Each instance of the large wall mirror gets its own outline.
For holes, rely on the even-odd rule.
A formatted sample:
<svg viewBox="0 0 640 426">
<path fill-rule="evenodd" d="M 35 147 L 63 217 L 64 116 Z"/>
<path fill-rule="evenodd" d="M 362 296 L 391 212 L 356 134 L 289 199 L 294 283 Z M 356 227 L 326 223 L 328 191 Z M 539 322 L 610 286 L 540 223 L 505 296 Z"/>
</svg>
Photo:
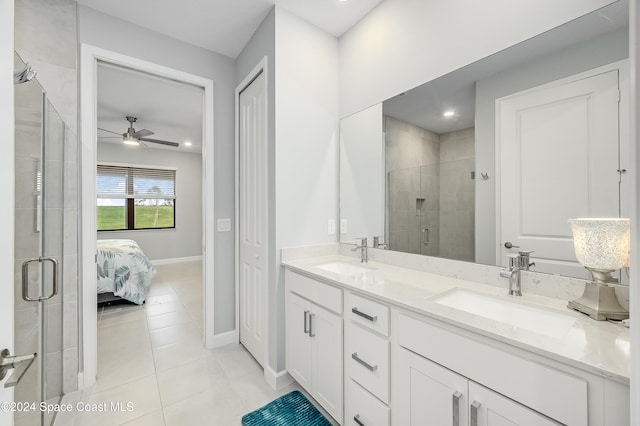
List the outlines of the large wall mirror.
<svg viewBox="0 0 640 426">
<path fill-rule="evenodd" d="M 620 217 L 629 215 L 625 175 L 628 144 L 628 1 L 622 0 L 424 84 L 341 120 L 340 167 L 340 242 L 353 243 L 357 238 L 378 236 L 388 250 L 503 266 L 506 253 L 531 250 L 532 270 L 586 278 L 588 273 L 576 262 L 568 219 L 576 217 Z"/>
</svg>

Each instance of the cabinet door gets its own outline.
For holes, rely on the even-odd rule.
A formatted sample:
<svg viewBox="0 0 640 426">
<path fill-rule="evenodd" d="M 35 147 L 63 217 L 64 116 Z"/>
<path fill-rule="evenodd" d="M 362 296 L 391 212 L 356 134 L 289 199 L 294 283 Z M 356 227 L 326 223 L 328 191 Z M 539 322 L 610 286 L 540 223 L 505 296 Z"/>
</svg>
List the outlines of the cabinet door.
<svg viewBox="0 0 640 426">
<path fill-rule="evenodd" d="M 310 332 L 313 349 L 312 381 L 313 385 L 312 395 L 327 411 L 327 412 L 342 425 L 343 412 L 343 318 L 313 304 L 313 311 L 310 318 Z"/>
<path fill-rule="evenodd" d="M 398 375 L 396 400 L 399 408 L 394 411 L 394 424 L 417 426 L 430 425 L 449 426 L 462 426 L 468 424 L 467 394 L 468 380 L 461 376 L 408 350 L 400 348 L 395 363 Z"/>
<path fill-rule="evenodd" d="M 312 340 L 307 332 L 309 327 L 308 320 L 311 314 L 311 303 L 287 291 L 286 310 L 286 362 L 287 370 L 291 375 L 302 387 L 311 393 L 312 375 Z"/>
<path fill-rule="evenodd" d="M 469 382 L 470 424 L 473 426 L 557 426 L 562 424 L 550 419 L 514 401 L 488 389 L 474 382 Z"/>
</svg>

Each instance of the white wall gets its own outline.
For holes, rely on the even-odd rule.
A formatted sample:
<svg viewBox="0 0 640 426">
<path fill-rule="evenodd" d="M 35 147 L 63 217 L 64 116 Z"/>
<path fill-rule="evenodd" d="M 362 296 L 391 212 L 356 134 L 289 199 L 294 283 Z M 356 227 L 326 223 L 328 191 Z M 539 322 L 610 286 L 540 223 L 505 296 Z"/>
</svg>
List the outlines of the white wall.
<svg viewBox="0 0 640 426">
<path fill-rule="evenodd" d="M 382 3 L 340 39 L 340 116 L 343 117 L 454 70 L 608 4 L 614 0 L 544 0 L 532 1 L 490 0 L 481 1 L 471 0 L 450 1 L 446 0 L 391 0 Z"/>
<path fill-rule="evenodd" d="M 79 28 L 79 42 L 91 45 L 214 80 L 214 144 L 215 218 L 234 218 L 234 126 L 234 111 L 235 65 L 232 59 L 210 51 L 190 45 L 85 7 L 80 6 L 78 10 Z M 215 233 L 215 265 L 214 270 L 215 334 L 233 330 L 235 326 L 234 309 L 234 232 Z"/>
<path fill-rule="evenodd" d="M 2 285 L 3 296 L 0 300 L 0 347 L 14 349 L 14 315 L 13 310 L 14 290 L 13 286 L 14 278 L 14 148 L 14 96 L 13 79 L 14 45 L 14 1 L 0 1 L 0 140 L 4 141 L 0 145 L 0 179 L 5 183 L 6 187 L 3 191 L 4 197 L 4 208 L 0 212 L 0 270 L 5 270 Z M 13 414 L 8 410 L 0 410 L 0 424 L 13 425 Z M 6 402 L 13 401 L 13 389 L 3 389 L 0 393 L 0 402 Z"/>
<path fill-rule="evenodd" d="M 327 235 L 327 219 L 336 219 L 338 194 L 337 172 L 338 120 L 339 113 L 338 74 L 338 40 L 333 37 L 276 6 L 275 44 L 276 48 L 275 161 L 276 221 L 277 279 L 275 283 L 275 295 L 276 333 L 270 333 L 269 361 L 276 372 L 285 369 L 284 332 L 284 275 L 280 266 L 280 248 L 337 241 L 336 236 Z"/>
<path fill-rule="evenodd" d="M 635 196 L 636 203 L 632 206 L 631 221 L 631 267 L 632 275 L 630 285 L 630 310 L 634 322 L 638 322 L 637 316 L 640 311 L 640 291 L 638 275 L 640 268 L 640 206 L 638 202 L 640 198 L 640 186 L 638 182 L 639 175 L 637 169 L 640 162 L 640 122 L 637 118 L 640 113 L 640 85 L 638 81 L 638 74 L 640 70 L 640 33 L 638 27 L 640 23 L 640 6 L 638 0 L 630 0 L 630 41 L 631 83 L 631 107 L 630 116 L 636 118 L 631 120 L 631 162 L 634 166 L 631 171 L 632 190 Z M 632 402 L 640 400 L 640 326 L 630 327 L 631 351 L 631 360 L 630 364 L 631 374 L 630 380 L 631 394 L 631 424 L 635 425 L 640 424 L 640 405 Z"/>
<path fill-rule="evenodd" d="M 102 232 L 98 232 L 97 239 L 134 239 L 151 260 L 170 259 L 202 255 L 202 242 L 203 238 L 202 219 L 202 157 L 198 154 L 177 152 L 168 150 L 126 146 L 109 143 L 97 143 L 97 154 L 98 162 L 111 162 L 125 164 L 168 167 L 176 167 L 176 192 L 175 229 Z"/>
<path fill-rule="evenodd" d="M 336 236 L 327 236 L 327 220 L 336 219 L 338 194 L 337 173 L 338 102 L 338 43 L 336 39 L 276 6 L 266 18 L 237 58 L 236 83 L 240 83 L 265 55 L 268 63 L 268 95 L 269 115 L 268 119 L 270 176 L 269 181 L 269 220 L 270 244 L 269 311 L 267 364 L 276 373 L 285 369 L 284 323 L 284 286 L 282 269 L 280 265 L 280 248 L 292 246 L 336 241 Z"/>
<path fill-rule="evenodd" d="M 506 70 L 476 83 L 476 170 L 478 174 L 487 172 L 490 176 L 489 180 L 476 179 L 476 262 L 495 265 L 500 263 L 501 259 L 495 259 L 496 210 L 495 175 L 495 102 L 498 98 L 623 59 L 627 58 L 629 53 L 627 29 L 625 28 L 562 50 L 552 55 Z"/>
</svg>

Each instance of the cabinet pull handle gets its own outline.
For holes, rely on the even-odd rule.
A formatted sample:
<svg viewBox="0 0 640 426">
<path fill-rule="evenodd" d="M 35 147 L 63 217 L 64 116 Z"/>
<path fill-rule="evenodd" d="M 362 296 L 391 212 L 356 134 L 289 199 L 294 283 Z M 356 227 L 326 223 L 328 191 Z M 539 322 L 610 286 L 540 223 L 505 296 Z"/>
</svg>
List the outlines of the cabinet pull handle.
<svg viewBox="0 0 640 426">
<path fill-rule="evenodd" d="M 308 323 L 309 313 L 308 309 L 307 311 L 306 309 L 304 312 L 304 328 L 303 330 L 305 334 L 309 333 L 310 331 Z"/>
<path fill-rule="evenodd" d="M 461 397 L 462 397 L 462 393 L 458 391 L 457 391 L 452 395 L 453 409 L 453 426 L 460 426 L 460 420 L 459 416 L 460 410 L 459 405 Z"/>
<path fill-rule="evenodd" d="M 353 307 L 351 311 L 355 314 L 372 322 L 374 322 L 377 320 L 377 316 L 372 316 L 360 311 L 359 311 L 357 307 Z"/>
<path fill-rule="evenodd" d="M 315 337 L 315 335 L 313 332 L 313 323 L 312 321 L 315 316 L 315 314 L 314 313 L 310 313 L 308 316 L 309 320 L 309 329 L 308 334 L 309 332 L 309 337 Z"/>
<path fill-rule="evenodd" d="M 354 352 L 351 357 L 354 360 L 369 370 L 373 372 L 377 370 L 378 366 L 376 365 L 373 366 L 368 363 L 360 358 L 359 357 L 357 353 L 358 352 Z"/>
<path fill-rule="evenodd" d="M 478 426 L 478 411 L 481 404 L 480 402 L 474 400 L 471 404 L 471 413 L 470 426 Z"/>
<path fill-rule="evenodd" d="M 360 419 L 360 415 L 358 414 L 356 414 L 353 418 L 354 421 L 360 426 L 366 426 Z"/>
</svg>

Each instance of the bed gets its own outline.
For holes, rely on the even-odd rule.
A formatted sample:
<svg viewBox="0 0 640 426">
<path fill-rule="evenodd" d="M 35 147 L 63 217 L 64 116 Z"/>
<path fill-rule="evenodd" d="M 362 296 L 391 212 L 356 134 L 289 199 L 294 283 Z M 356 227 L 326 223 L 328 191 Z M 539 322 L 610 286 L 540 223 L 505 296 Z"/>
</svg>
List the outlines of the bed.
<svg viewBox="0 0 640 426">
<path fill-rule="evenodd" d="M 115 240 L 98 240 L 96 261 L 97 271 L 97 291 L 99 298 L 99 303 L 105 303 L 112 299 L 124 299 L 139 305 L 143 304 L 146 298 L 151 280 L 155 274 L 156 270 L 150 260 L 146 257 L 137 243 L 132 240 L 119 239 Z M 116 296 L 110 298 L 109 295 Z"/>
</svg>

